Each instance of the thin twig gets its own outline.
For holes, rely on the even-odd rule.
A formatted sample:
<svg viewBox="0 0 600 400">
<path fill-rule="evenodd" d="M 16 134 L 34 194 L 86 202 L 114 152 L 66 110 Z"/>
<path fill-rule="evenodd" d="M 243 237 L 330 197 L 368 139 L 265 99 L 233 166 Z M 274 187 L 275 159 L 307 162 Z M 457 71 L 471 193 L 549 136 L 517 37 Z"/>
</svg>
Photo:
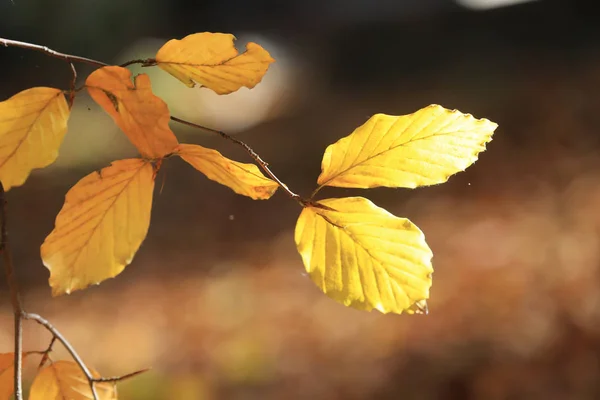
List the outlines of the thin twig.
<svg viewBox="0 0 600 400">
<path fill-rule="evenodd" d="M 115 377 L 109 377 L 93 378 L 93 382 L 103 383 L 105 382 L 109 382 L 114 383 L 135 377 L 136 376 L 146 372 L 150 370 L 150 368 L 146 368 L 141 370 L 121 376 Z"/>
<path fill-rule="evenodd" d="M 74 100 L 75 98 L 76 88 L 77 72 L 75 67 L 73 63 L 69 62 L 71 69 L 73 77 L 70 83 L 69 99 L 68 103 L 70 108 L 74 107 L 73 106 Z"/>
<path fill-rule="evenodd" d="M 49 345 L 48 346 L 46 350 L 42 352 L 43 355 L 40 361 L 38 368 L 42 368 L 49 358 L 49 353 L 53 350 L 53 346 L 57 339 L 57 337 L 53 335 Z"/>
<path fill-rule="evenodd" d="M 242 147 L 266 173 L 274 181 L 294 200 L 298 201 L 303 207 L 307 202 L 299 195 L 290 190 L 270 169 L 265 161 L 248 145 L 244 142 L 229 135 L 224 132 L 181 119 L 172 115 L 170 119 L 185 125 L 203 130 L 208 132 L 217 134 L 226 139 Z"/>
<path fill-rule="evenodd" d="M 22 321 L 23 311 L 19 288 L 12 260 L 12 256 L 9 245 L 7 225 L 7 218 L 5 192 L 2 182 L 0 182 L 0 252 L 2 252 L 6 277 L 9 288 L 14 317 L 14 332 L 15 336 L 14 347 L 14 381 L 15 399 L 22 400 L 22 395 L 23 391 L 22 386 Z"/>
<path fill-rule="evenodd" d="M 48 321 L 39 315 L 31 313 L 23 313 L 22 318 L 28 320 L 32 320 L 45 327 L 65 348 L 69 352 L 71 356 L 78 365 L 86 377 L 90 386 L 94 400 L 99 400 L 99 398 L 94 383 L 94 378 L 89 369 L 78 354 L 74 348 L 66 338 Z"/>
<path fill-rule="evenodd" d="M 80 62 L 101 67 L 110 65 L 103 62 L 88 58 L 62 53 L 51 49 L 45 46 L 38 45 L 30 43 L 13 40 L 10 39 L 0 38 L 0 45 L 7 47 L 17 47 L 32 50 L 39 51 L 44 53 L 55 58 L 61 59 L 68 62 Z"/>
</svg>

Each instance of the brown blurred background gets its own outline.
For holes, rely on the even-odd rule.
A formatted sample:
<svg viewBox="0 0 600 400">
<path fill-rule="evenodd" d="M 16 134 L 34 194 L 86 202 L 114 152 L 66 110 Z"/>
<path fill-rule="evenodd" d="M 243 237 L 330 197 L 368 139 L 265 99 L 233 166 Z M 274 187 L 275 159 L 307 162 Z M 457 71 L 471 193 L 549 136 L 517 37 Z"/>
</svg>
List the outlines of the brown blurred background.
<svg viewBox="0 0 600 400">
<path fill-rule="evenodd" d="M 306 275 L 293 243 L 293 228 L 300 209 L 281 192 L 268 202 L 254 202 L 208 180 L 178 160 L 169 161 L 159 177 L 150 232 L 134 261 L 118 278 L 67 297 L 51 298 L 47 283 L 48 273 L 39 259 L 39 245 L 50 231 L 67 189 L 85 174 L 136 152 L 88 96 L 78 96 L 59 161 L 8 194 L 12 247 L 28 310 L 47 316 L 72 341 L 86 361 L 105 375 L 119 375 L 150 366 L 153 371 L 120 385 L 122 399 L 600 399 L 600 27 L 593 2 L 541 0 L 501 7 L 501 0 L 287 0 L 51 1 L 0 0 L 0 36 L 42 44 L 57 50 L 115 63 L 151 56 L 166 40 L 205 30 L 235 33 L 240 50 L 250 40 L 266 47 L 277 60 L 259 87 L 220 98 L 202 89 L 188 89 L 160 70 L 148 69 L 156 92 L 168 101 L 172 114 L 230 132 L 250 144 L 291 188 L 307 196 L 314 187 L 324 147 L 352 131 L 374 113 L 407 114 L 434 102 L 500 123 L 493 141 L 474 166 L 439 186 L 414 190 L 324 190 L 322 196 L 364 195 L 398 215 L 410 218 L 422 228 L 434 253 L 435 271 L 428 316 L 386 315 L 349 310 L 322 295 Z M 65 63 L 31 51 L 0 48 L 0 100 L 36 84 L 67 88 L 70 72 Z M 249 157 L 229 142 L 173 125 L 180 140 L 215 147 L 228 156 L 249 163 Z M 0 283 L 0 352 L 11 351 L 12 327 L 6 284 Z M 26 348 L 43 349 L 49 336 L 36 326 L 27 324 Z M 81 64 L 79 71 L 83 78 L 91 69 Z"/>
</svg>

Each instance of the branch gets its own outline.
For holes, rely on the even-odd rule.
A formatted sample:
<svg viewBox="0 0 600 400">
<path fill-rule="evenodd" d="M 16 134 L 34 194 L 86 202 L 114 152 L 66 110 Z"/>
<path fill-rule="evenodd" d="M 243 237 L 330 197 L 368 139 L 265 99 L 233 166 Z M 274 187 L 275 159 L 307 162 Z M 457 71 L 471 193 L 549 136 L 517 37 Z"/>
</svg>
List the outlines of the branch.
<svg viewBox="0 0 600 400">
<path fill-rule="evenodd" d="M 226 139 L 242 147 L 266 173 L 274 181 L 294 200 L 295 200 L 303 206 L 308 202 L 300 196 L 292 191 L 272 172 L 268 166 L 269 164 L 262 159 L 251 147 L 244 142 L 229 135 L 224 132 L 187 121 L 171 115 L 171 120 L 178 122 L 191 127 L 200 129 L 208 132 L 217 134 Z"/>
<path fill-rule="evenodd" d="M 39 315 L 31 313 L 23 313 L 22 318 L 28 320 L 32 320 L 45 327 L 53 336 L 57 340 L 61 343 L 70 354 L 71 356 L 78 365 L 84 374 L 89 384 L 94 400 L 100 400 L 94 385 L 94 378 L 89 369 L 78 354 L 74 348 L 66 338 L 48 321 Z"/>
<path fill-rule="evenodd" d="M 22 317 L 24 313 L 22 306 L 19 287 L 12 260 L 12 256 L 8 242 L 7 219 L 5 192 L 2 182 L 0 182 L 0 251 L 2 254 L 6 277 L 9 288 L 14 317 L 14 333 L 15 337 L 14 346 L 14 381 L 15 399 L 22 400 L 22 327 Z"/>
<path fill-rule="evenodd" d="M 0 45 L 7 47 L 17 47 L 32 50 L 39 51 L 44 53 L 52 57 L 56 58 L 61 59 L 70 63 L 76 62 L 80 62 L 92 65 L 101 67 L 110 65 L 103 62 L 88 58 L 58 52 L 47 47 L 30 43 L 7 39 L 0 37 Z"/>
</svg>

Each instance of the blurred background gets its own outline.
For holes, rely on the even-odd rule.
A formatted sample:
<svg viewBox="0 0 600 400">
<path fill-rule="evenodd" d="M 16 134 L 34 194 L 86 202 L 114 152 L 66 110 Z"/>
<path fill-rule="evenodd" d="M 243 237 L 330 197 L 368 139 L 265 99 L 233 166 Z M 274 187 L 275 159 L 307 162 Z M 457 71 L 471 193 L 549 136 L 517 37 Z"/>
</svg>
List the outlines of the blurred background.
<svg viewBox="0 0 600 400">
<path fill-rule="evenodd" d="M 133 147 L 87 95 L 78 96 L 58 162 L 51 167 L 34 173 L 24 186 L 9 191 L 10 235 L 27 310 L 47 316 L 70 339 L 86 361 L 104 375 L 120 375 L 150 366 L 153 370 L 118 386 L 124 399 L 600 399 L 600 27 L 593 2 L 542 0 L 518 3 L 505 0 L 180 0 L 158 1 L 0 0 L 0 36 L 45 45 L 57 50 L 114 63 L 152 56 L 166 40 L 204 31 L 235 33 L 240 51 L 249 40 L 263 45 L 277 59 L 258 88 L 220 97 L 201 89 L 188 89 L 164 72 L 149 68 L 155 92 L 167 100 L 173 115 L 227 131 L 250 144 L 294 191 L 307 195 L 314 189 L 324 148 L 362 124 L 374 113 L 407 114 L 434 103 L 493 120 L 501 125 L 488 149 L 474 166 L 439 186 L 417 189 L 323 190 L 321 197 L 364 195 L 399 216 L 408 217 L 422 228 L 434 253 L 434 278 L 428 316 L 386 315 L 347 309 L 321 294 L 307 276 L 293 242 L 293 228 L 300 209 L 281 192 L 266 202 L 252 201 L 210 181 L 179 160 L 169 160 L 159 177 L 149 235 L 132 264 L 116 279 L 66 297 L 52 298 L 38 250 L 63 202 L 66 191 L 83 176 L 117 159 L 136 155 Z M 69 88 L 70 70 L 64 62 L 27 50 L 0 47 L 0 100 L 35 85 Z M 235 160 L 251 162 L 247 155 L 223 139 L 173 125 L 179 140 L 214 147 Z M 0 352 L 12 351 L 12 320 L 6 284 L 0 281 Z M 50 338 L 39 327 L 26 324 L 26 349 L 44 349 Z M 78 64 L 81 84 L 90 67 Z M 61 349 L 54 358 L 68 357 Z"/>
</svg>

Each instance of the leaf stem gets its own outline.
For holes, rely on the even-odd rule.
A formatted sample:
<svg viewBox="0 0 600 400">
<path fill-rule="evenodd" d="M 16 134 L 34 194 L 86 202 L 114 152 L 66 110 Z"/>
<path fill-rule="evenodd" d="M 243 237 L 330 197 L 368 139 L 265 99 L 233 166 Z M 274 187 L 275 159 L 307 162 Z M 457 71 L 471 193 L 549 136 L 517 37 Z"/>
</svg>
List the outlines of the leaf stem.
<svg viewBox="0 0 600 400">
<path fill-rule="evenodd" d="M 266 162 L 248 145 L 244 142 L 229 135 L 224 132 L 181 119 L 172 115 L 170 119 L 185 125 L 203 130 L 208 132 L 217 134 L 226 139 L 242 147 L 264 171 L 269 177 L 273 180 L 287 193 L 289 197 L 298 202 L 303 207 L 306 205 L 307 201 L 291 190 L 273 173 Z"/>
</svg>

